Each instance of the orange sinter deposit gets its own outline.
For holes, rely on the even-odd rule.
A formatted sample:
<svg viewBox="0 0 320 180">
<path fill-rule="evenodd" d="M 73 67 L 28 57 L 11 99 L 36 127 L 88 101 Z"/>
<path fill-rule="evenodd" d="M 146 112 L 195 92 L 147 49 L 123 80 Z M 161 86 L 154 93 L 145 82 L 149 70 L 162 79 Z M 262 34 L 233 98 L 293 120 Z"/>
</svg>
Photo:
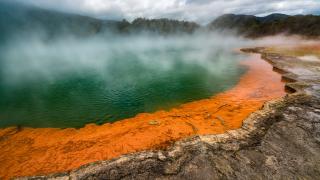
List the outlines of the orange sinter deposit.
<svg viewBox="0 0 320 180">
<path fill-rule="evenodd" d="M 64 171 L 74 169 L 84 164 L 100 160 L 105 160 L 117 157 L 124 154 L 150 149 L 156 149 L 165 147 L 173 142 L 182 138 L 197 134 L 214 134 L 223 133 L 227 130 L 240 128 L 244 119 L 251 113 L 261 108 L 265 102 L 285 95 L 283 82 L 280 75 L 272 71 L 272 66 L 266 62 L 260 59 L 260 55 L 253 55 L 247 60 L 241 62 L 243 65 L 248 66 L 248 70 L 241 78 L 239 83 L 233 88 L 225 92 L 216 95 L 211 98 L 188 103 L 168 111 L 158 111 L 154 113 L 146 113 L 138 114 L 136 117 L 116 122 L 111 124 L 109 123 L 99 126 L 91 124 L 79 129 L 70 128 L 66 129 L 48 128 L 8 128 L 0 130 L 0 178 L 6 179 L 18 176 L 25 176 L 46 174 Z"/>
</svg>

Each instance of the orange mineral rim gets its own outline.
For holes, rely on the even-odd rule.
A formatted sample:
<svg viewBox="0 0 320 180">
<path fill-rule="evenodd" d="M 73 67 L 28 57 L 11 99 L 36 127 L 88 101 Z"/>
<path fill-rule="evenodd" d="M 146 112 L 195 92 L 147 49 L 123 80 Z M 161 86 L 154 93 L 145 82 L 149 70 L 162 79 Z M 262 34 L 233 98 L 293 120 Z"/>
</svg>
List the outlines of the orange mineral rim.
<svg viewBox="0 0 320 180">
<path fill-rule="evenodd" d="M 24 176 L 41 175 L 65 171 L 77 168 L 84 164 L 96 161 L 112 159 L 121 155 L 138 151 L 163 148 L 180 139 L 193 135 L 216 134 L 223 133 L 229 130 L 240 128 L 244 119 L 251 113 L 260 109 L 264 103 L 273 99 L 281 97 L 285 95 L 284 84 L 281 80 L 281 75 L 272 71 L 272 66 L 265 61 L 261 60 L 260 55 L 253 53 L 247 60 L 241 61 L 241 64 L 248 67 L 247 71 L 241 78 L 237 85 L 231 89 L 207 99 L 197 101 L 184 104 L 179 107 L 166 111 L 158 111 L 154 113 L 145 113 L 139 114 L 135 117 L 116 122 L 112 124 L 108 123 L 101 126 L 90 124 L 80 129 L 69 128 L 65 129 L 49 128 L 10 128 L 0 129 L 0 177 L 6 179 L 19 176 Z"/>
</svg>

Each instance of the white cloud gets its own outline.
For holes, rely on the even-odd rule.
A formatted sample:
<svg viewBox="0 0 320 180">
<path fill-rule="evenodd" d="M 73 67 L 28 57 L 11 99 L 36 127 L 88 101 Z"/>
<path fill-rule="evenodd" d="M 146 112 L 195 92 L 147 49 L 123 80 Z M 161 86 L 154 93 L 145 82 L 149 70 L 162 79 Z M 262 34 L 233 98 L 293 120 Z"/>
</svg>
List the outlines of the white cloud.
<svg viewBox="0 0 320 180">
<path fill-rule="evenodd" d="M 226 13 L 264 15 L 272 13 L 301 14 L 305 14 L 318 12 L 320 8 L 320 0 L 236 0 L 156 0 L 16 0 L 21 2 L 28 3 L 45 8 L 47 8 L 81 14 L 108 19 L 120 19 L 124 18 L 131 20 L 138 17 L 155 18 L 171 18 L 183 20 L 195 21 L 204 24 L 212 20 L 218 16 Z"/>
</svg>

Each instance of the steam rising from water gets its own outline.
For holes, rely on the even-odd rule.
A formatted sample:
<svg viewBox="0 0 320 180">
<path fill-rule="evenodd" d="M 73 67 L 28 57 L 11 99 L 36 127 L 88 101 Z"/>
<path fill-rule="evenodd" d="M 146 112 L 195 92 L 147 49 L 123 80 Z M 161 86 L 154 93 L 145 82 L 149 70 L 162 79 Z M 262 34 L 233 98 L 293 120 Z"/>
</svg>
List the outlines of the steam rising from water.
<svg viewBox="0 0 320 180">
<path fill-rule="evenodd" d="M 77 39 L 70 37 L 65 37 L 48 41 L 37 38 L 15 40 L 6 45 L 1 52 L 1 57 L 2 77 L 5 82 L 10 84 L 25 83 L 29 81 L 39 80 L 52 81 L 63 77 L 71 73 L 81 73 L 88 70 L 101 75 L 107 75 L 110 71 L 105 70 L 110 68 L 116 59 L 120 59 L 129 65 L 138 64 L 147 70 L 155 72 L 160 71 L 169 71 L 175 68 L 177 62 L 173 59 L 178 59 L 184 63 L 195 65 L 204 68 L 212 73 L 217 75 L 222 72 L 228 63 L 233 63 L 234 54 L 233 49 L 239 47 L 249 44 L 234 37 L 223 37 L 217 34 L 204 34 L 202 35 L 169 37 L 151 36 L 129 36 L 123 37 L 119 36 L 111 38 L 111 36 L 104 36 L 82 39 Z M 212 57 L 215 57 L 213 61 Z"/>
<path fill-rule="evenodd" d="M 233 52 L 235 48 L 242 47 L 250 44 L 249 42 L 230 36 L 203 33 L 193 35 L 164 37 L 160 36 L 144 35 L 126 36 L 104 35 L 81 39 L 68 36 L 49 40 L 38 38 L 19 38 L 1 46 L 1 73 L 0 94 L 2 101 L 0 105 L 1 111 L 0 115 L 1 121 L 0 126 L 17 125 L 40 127 L 80 127 L 89 122 L 100 123 L 131 117 L 140 112 L 150 112 L 160 109 L 164 109 L 190 101 L 212 96 L 215 93 L 228 89 L 235 84 L 243 71 L 238 65 L 236 60 L 241 58 L 238 53 Z"/>
</svg>

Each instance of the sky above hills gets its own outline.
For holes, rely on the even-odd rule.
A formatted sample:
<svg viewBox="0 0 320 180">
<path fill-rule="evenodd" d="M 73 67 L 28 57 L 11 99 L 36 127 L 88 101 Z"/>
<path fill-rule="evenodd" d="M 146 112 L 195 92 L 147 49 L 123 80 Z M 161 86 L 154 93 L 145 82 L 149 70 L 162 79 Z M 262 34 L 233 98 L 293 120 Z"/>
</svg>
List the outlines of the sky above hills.
<svg viewBox="0 0 320 180">
<path fill-rule="evenodd" d="M 226 0 L 147 0 L 11 0 L 23 3 L 30 4 L 44 8 L 73 13 L 91 16 L 98 18 L 109 19 L 124 19 L 132 20 L 137 17 L 156 18 L 170 18 L 182 20 L 195 21 L 202 24 L 206 24 L 218 16 L 226 13 L 245 14 L 256 15 L 260 16 L 272 13 L 283 13 L 291 15 L 298 14 L 320 14 L 320 0 Z"/>
</svg>

